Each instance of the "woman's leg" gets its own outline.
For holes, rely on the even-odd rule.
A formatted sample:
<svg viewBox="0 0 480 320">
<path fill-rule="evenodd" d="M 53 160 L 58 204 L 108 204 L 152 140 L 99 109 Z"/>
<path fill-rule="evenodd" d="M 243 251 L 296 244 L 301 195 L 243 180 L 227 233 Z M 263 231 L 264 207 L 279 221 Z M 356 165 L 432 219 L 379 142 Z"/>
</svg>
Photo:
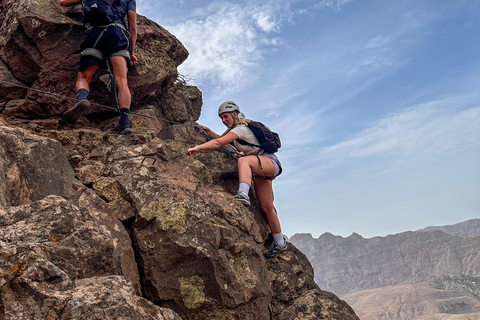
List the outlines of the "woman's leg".
<svg viewBox="0 0 480 320">
<path fill-rule="evenodd" d="M 273 242 L 267 243 L 268 246 L 264 256 L 267 258 L 271 258 L 282 251 L 286 250 L 287 246 L 283 235 L 281 231 L 280 221 L 279 221 L 276 210 L 273 204 L 273 199 L 272 182 L 273 181 L 259 178 L 254 179 L 256 195 L 259 201 L 260 205 L 266 216 L 266 218 L 274 240 Z"/>
<path fill-rule="evenodd" d="M 239 201 L 247 205 L 250 205 L 250 200 L 248 195 L 251 185 L 252 177 L 252 173 L 263 176 L 273 176 L 274 172 L 274 166 L 272 162 L 269 158 L 262 156 L 246 156 L 239 159 L 238 160 L 239 184 L 239 188 L 235 198 Z M 260 166 L 259 160 L 262 164 Z"/>
<path fill-rule="evenodd" d="M 252 155 L 239 158 L 238 161 L 239 183 L 246 183 L 250 186 L 252 178 L 252 173 L 261 176 L 268 177 L 272 177 L 275 169 L 273 164 L 271 160 L 264 156 L 256 156 Z M 259 158 L 261 162 L 261 167 L 259 162 Z"/>
<path fill-rule="evenodd" d="M 259 178 L 254 179 L 256 195 L 262 210 L 265 214 L 270 230 L 272 234 L 277 234 L 282 232 L 280 222 L 277 215 L 276 209 L 273 203 L 273 197 L 272 182 L 273 181 Z"/>
</svg>

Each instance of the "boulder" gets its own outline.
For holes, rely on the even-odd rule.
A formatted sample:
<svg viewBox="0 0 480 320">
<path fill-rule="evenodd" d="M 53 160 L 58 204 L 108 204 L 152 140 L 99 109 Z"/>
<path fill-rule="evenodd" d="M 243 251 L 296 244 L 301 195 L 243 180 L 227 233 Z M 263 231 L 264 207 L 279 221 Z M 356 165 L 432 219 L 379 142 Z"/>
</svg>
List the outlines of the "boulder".
<svg viewBox="0 0 480 320">
<path fill-rule="evenodd" d="M 181 318 L 172 311 L 158 307 L 146 300 L 137 296 L 132 283 L 122 276 L 115 275 L 116 271 L 114 260 L 114 242 L 111 236 L 105 229 L 98 225 L 90 213 L 57 196 L 50 196 L 31 204 L 0 210 L 0 318 L 5 319 L 80 319 L 86 315 L 91 319 L 118 319 L 122 318 L 145 319 L 180 320 Z"/>
<path fill-rule="evenodd" d="M 306 319 L 322 316 L 326 319 L 358 319 L 352 309 L 334 295 L 320 290 L 313 280 L 313 270 L 305 256 L 290 244 L 288 251 L 268 261 L 264 258 L 263 239 L 267 232 L 265 219 L 252 193 L 253 205 L 247 208 L 234 200 L 233 195 L 237 184 L 236 161 L 220 151 L 201 152 L 193 157 L 188 157 L 185 152 L 190 145 L 202 142 L 203 138 L 193 130 L 193 124 L 187 122 L 165 127 L 158 137 L 143 135 L 120 136 L 91 129 L 65 131 L 56 133 L 61 141 L 80 181 L 107 202 L 108 206 L 115 206 L 120 202 L 125 207 L 130 206 L 129 222 L 126 226 L 132 238 L 144 297 L 158 305 L 172 309 L 184 319 L 293 319 L 299 315 Z M 95 187 L 100 180 L 104 188 Z"/>
<path fill-rule="evenodd" d="M 72 181 L 74 174 L 72 169 L 59 142 L 55 140 L 32 134 L 27 133 L 22 129 L 1 126 L 0 132 L 0 206 L 15 206 L 29 203 L 40 200 L 49 195 L 68 196 L 72 189 Z"/>
</svg>

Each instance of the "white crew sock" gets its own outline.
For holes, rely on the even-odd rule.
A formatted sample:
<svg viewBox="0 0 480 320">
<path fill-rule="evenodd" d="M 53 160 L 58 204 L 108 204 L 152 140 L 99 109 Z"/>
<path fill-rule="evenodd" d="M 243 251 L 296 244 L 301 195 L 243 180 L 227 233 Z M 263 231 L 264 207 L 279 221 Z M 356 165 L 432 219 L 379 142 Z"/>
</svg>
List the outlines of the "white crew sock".
<svg viewBox="0 0 480 320">
<path fill-rule="evenodd" d="M 276 243 L 280 246 L 283 246 L 285 243 L 284 238 L 282 232 L 278 233 L 272 234 Z"/>
<path fill-rule="evenodd" d="M 239 186 L 239 191 L 240 191 L 247 196 L 249 195 L 249 191 L 250 187 L 247 183 L 240 183 Z"/>
</svg>

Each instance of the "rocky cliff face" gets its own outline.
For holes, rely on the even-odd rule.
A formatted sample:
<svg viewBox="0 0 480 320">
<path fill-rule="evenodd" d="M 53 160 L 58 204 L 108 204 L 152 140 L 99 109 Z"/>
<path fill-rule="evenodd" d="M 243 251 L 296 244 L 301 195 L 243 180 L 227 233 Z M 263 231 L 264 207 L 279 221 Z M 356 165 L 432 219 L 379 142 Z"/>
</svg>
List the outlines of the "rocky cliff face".
<svg viewBox="0 0 480 320">
<path fill-rule="evenodd" d="M 1 3 L 0 52 L 0 177 L 0 319 L 229 319 L 358 319 L 350 307 L 331 293 L 320 290 L 313 280 L 313 270 L 306 257 L 291 244 L 286 252 L 267 261 L 263 256 L 263 238 L 266 234 L 266 223 L 257 202 L 248 208 L 235 201 L 232 194 L 237 185 L 236 161 L 217 151 L 200 153 L 194 157 L 185 156 L 187 148 L 202 140 L 194 131 L 194 121 L 200 116 L 202 97 L 198 88 L 175 83 L 178 66 L 189 54 L 172 34 L 150 21 L 140 16 L 137 55 L 142 65 L 129 71 L 129 81 L 133 94 L 132 136 L 119 136 L 108 132 L 117 122 L 116 114 L 99 109 L 97 113 L 83 117 L 73 128 L 59 125 L 59 117 L 71 104 L 78 53 L 83 31 L 78 8 L 65 9 L 58 6 L 58 1 L 5 0 Z M 101 104 L 111 104 L 111 99 L 100 73 L 92 82 L 92 101 Z"/>
</svg>

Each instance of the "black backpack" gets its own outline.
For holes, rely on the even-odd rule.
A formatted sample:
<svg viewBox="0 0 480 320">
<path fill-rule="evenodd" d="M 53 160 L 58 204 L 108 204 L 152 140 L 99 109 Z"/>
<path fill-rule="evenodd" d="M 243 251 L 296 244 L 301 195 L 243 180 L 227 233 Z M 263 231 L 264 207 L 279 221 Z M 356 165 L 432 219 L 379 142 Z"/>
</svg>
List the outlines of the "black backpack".
<svg viewBox="0 0 480 320">
<path fill-rule="evenodd" d="M 108 25 L 116 21 L 121 20 L 121 18 L 117 12 L 117 8 L 119 4 L 119 0 L 82 0 L 82 10 L 84 18 L 84 23 L 94 26 L 101 26 Z"/>
<path fill-rule="evenodd" d="M 265 125 L 263 123 L 251 120 L 248 124 L 248 126 L 252 131 L 259 142 L 259 145 L 252 144 L 240 139 L 235 140 L 243 145 L 248 145 L 254 147 L 258 147 L 262 149 L 268 153 L 276 153 L 281 146 L 281 142 L 278 134 L 272 131 Z"/>
</svg>

